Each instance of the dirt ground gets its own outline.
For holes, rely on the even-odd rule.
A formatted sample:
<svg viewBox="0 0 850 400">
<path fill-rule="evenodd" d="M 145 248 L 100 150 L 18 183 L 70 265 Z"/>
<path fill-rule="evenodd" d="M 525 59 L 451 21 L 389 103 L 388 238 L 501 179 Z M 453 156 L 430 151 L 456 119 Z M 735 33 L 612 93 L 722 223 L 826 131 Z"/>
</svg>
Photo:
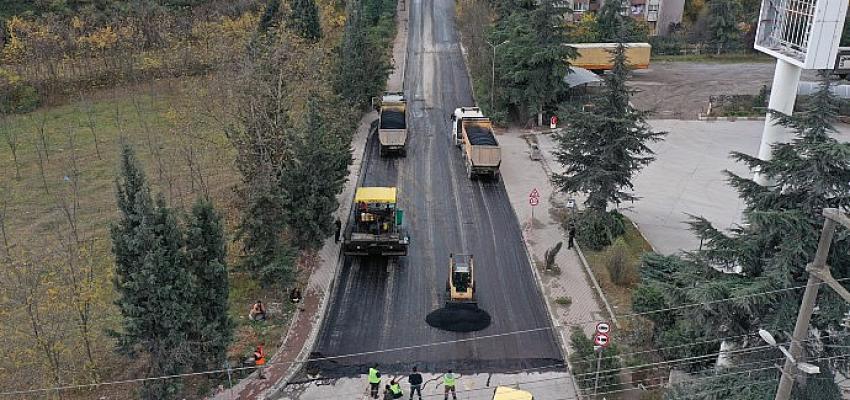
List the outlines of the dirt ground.
<svg viewBox="0 0 850 400">
<path fill-rule="evenodd" d="M 632 100 L 639 109 L 654 110 L 653 119 L 697 119 L 698 112 L 704 112 L 707 107 L 709 96 L 724 94 L 757 94 L 762 85 L 771 85 L 775 64 L 762 62 L 740 63 L 656 62 L 650 65 L 649 69 L 635 71 L 630 84 L 639 91 Z M 806 71 L 800 80 L 816 80 L 814 72 Z"/>
</svg>

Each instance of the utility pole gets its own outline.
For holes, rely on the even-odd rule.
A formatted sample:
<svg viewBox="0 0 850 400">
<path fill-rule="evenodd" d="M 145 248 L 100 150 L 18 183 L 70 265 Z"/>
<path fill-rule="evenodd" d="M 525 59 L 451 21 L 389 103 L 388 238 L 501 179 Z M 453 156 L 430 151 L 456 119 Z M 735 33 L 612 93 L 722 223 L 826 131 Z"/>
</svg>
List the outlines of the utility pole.
<svg viewBox="0 0 850 400">
<path fill-rule="evenodd" d="M 495 71 L 496 49 L 500 46 L 508 43 L 511 41 L 507 40 L 503 42 L 498 44 L 493 44 L 488 41 L 485 41 L 488 45 L 492 47 L 493 53 L 491 67 L 491 83 L 490 92 L 491 90 L 490 103 L 491 111 L 495 110 L 494 100 L 495 86 Z"/>
<path fill-rule="evenodd" d="M 850 218 L 835 209 L 823 209 L 825 219 L 814 260 L 805 269 L 810 272 L 795 326 L 789 350 L 792 357 L 785 360 L 775 400 L 789 400 L 792 390 L 797 367 L 794 360 L 799 360 L 802 353 L 802 343 L 806 339 L 817 296 L 821 283 L 825 283 L 835 290 L 845 301 L 850 302 L 850 293 L 833 278 L 826 262 L 833 237 L 838 223 L 850 229 Z"/>
</svg>

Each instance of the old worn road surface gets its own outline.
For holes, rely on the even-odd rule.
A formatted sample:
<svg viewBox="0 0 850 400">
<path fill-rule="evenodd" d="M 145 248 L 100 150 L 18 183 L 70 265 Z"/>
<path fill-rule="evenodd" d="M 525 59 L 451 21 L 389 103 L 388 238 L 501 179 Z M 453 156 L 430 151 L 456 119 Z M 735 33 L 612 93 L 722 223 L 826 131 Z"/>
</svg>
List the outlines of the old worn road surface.
<svg viewBox="0 0 850 400">
<path fill-rule="evenodd" d="M 408 55 L 405 88 L 411 112 L 408 157 L 398 159 L 383 159 L 379 157 L 376 134 L 370 138 L 364 186 L 398 186 L 411 242 L 408 256 L 390 263 L 380 258 L 348 258 L 342 269 L 312 357 L 329 357 L 413 346 L 550 327 L 550 321 L 523 247 L 520 228 L 501 183 L 469 180 L 465 175 L 459 150 L 448 142 L 448 121 L 449 112 L 457 107 L 474 105 L 454 23 L 454 2 L 450 0 L 408 0 L 410 8 Z M 361 355 L 316 363 L 323 376 L 348 376 L 363 373 L 367 364 L 380 362 L 383 372 L 406 372 L 411 364 L 417 364 L 420 370 L 442 372 L 449 368 L 465 372 L 506 372 L 519 369 L 538 368 L 560 362 L 563 356 L 550 329 L 472 341 Z M 487 329 L 473 333 L 451 333 L 432 328 L 425 323 L 425 316 L 444 302 L 448 257 L 451 252 L 474 254 L 477 292 L 481 306 L 492 315 L 493 322 Z"/>
</svg>

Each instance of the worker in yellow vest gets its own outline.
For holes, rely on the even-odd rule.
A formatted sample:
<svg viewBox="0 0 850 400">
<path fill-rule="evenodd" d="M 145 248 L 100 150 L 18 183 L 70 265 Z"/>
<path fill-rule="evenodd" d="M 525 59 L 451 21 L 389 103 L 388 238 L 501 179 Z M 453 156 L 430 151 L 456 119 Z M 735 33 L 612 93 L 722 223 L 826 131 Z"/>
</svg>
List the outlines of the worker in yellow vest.
<svg viewBox="0 0 850 400">
<path fill-rule="evenodd" d="M 403 392 L 401 388 L 399 383 L 394 379 L 392 379 L 390 383 L 390 390 L 393 399 L 398 399 L 402 397 L 403 397 Z"/>
<path fill-rule="evenodd" d="M 381 375 L 377 368 L 379 364 L 374 364 L 373 367 L 369 368 L 368 375 L 368 381 L 370 386 L 371 394 L 371 398 L 377 399 L 380 387 L 381 379 Z"/>
<path fill-rule="evenodd" d="M 457 400 L 456 391 L 455 386 L 456 388 L 456 381 L 458 376 L 451 371 L 453 370 L 448 370 L 448 372 L 443 375 L 444 395 L 444 400 L 448 400 L 448 395 L 451 390 L 453 400 Z"/>
</svg>

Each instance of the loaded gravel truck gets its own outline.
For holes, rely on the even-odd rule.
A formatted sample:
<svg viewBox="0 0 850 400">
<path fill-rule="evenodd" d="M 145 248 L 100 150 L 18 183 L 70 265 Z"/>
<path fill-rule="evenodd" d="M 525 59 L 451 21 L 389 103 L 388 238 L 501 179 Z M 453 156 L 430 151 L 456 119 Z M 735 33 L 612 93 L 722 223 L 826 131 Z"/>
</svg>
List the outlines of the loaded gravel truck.
<svg viewBox="0 0 850 400">
<path fill-rule="evenodd" d="M 344 234 L 343 251 L 345 255 L 358 256 L 406 256 L 409 240 L 403 227 L 403 211 L 397 208 L 398 192 L 396 187 L 360 187 L 356 190 L 352 212 L 352 221 L 348 225 Z"/>
<path fill-rule="evenodd" d="M 453 142 L 461 148 L 466 167 L 467 176 L 471 179 L 477 176 L 486 176 L 495 179 L 499 179 L 499 168 L 501 161 L 501 149 L 495 137 L 491 121 L 483 115 L 477 107 L 463 107 L 455 110 L 452 116 L 452 128 L 451 135 Z"/>
<path fill-rule="evenodd" d="M 382 157 L 393 153 L 402 156 L 406 156 L 407 124 L 406 101 L 402 92 L 386 92 L 382 97 L 378 108 L 380 113 L 378 131 L 380 146 L 380 153 Z"/>
</svg>

